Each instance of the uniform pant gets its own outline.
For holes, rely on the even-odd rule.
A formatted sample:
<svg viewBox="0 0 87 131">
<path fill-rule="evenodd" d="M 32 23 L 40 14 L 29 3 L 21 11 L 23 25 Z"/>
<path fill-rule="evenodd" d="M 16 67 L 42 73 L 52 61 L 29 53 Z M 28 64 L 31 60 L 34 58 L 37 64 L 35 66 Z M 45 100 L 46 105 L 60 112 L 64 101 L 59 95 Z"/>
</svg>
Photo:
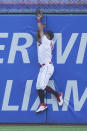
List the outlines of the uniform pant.
<svg viewBox="0 0 87 131">
<path fill-rule="evenodd" d="M 40 71 L 38 75 L 36 87 L 37 90 L 45 90 L 46 87 L 49 81 L 49 80 L 53 74 L 54 70 L 54 68 L 53 64 L 47 64 L 43 66 L 40 68 Z"/>
</svg>

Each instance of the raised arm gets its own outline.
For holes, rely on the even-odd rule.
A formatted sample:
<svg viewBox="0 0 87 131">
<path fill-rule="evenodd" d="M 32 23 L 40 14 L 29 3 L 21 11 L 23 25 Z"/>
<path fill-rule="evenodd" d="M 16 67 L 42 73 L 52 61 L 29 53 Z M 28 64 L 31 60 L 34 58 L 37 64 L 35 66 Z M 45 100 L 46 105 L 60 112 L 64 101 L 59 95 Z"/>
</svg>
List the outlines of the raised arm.
<svg viewBox="0 0 87 131">
<path fill-rule="evenodd" d="M 44 33 L 43 30 L 43 29 L 45 26 L 45 25 L 41 23 L 41 20 L 43 16 L 41 12 L 40 13 L 40 9 L 37 13 L 37 25 L 40 37 L 42 37 Z"/>
</svg>

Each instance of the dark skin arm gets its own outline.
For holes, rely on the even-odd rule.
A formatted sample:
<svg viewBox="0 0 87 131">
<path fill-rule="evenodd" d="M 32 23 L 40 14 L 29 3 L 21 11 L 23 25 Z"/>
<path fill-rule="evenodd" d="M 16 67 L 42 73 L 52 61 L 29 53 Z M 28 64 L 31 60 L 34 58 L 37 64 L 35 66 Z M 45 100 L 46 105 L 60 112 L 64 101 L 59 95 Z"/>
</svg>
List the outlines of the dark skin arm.
<svg viewBox="0 0 87 131">
<path fill-rule="evenodd" d="M 37 24 L 38 30 L 40 37 L 42 37 L 44 33 L 43 30 L 44 26 L 40 21 L 42 17 L 42 13 L 39 13 L 37 16 Z"/>
<path fill-rule="evenodd" d="M 37 40 L 40 44 L 41 41 L 40 40 L 39 30 L 36 35 L 36 42 Z"/>
<path fill-rule="evenodd" d="M 43 18 L 43 14 L 41 13 L 39 9 L 36 10 L 37 18 L 37 24 L 38 30 L 36 36 L 36 40 L 40 43 L 41 38 L 43 35 L 44 34 L 43 29 L 45 26 L 46 25 L 41 23 L 41 19 Z"/>
</svg>

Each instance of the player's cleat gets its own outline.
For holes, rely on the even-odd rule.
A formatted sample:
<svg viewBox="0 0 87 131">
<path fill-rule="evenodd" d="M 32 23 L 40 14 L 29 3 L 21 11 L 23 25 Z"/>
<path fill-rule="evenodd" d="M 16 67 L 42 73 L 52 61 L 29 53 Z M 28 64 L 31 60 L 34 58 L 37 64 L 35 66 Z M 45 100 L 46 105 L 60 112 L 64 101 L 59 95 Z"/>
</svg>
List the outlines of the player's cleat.
<svg viewBox="0 0 87 131">
<path fill-rule="evenodd" d="M 64 105 L 63 104 L 63 97 L 62 99 L 63 94 L 60 92 L 59 91 L 57 98 L 59 107 L 60 106 Z"/>
<path fill-rule="evenodd" d="M 36 113 L 39 113 L 44 111 L 48 108 L 47 107 L 45 103 L 41 103 L 43 104 L 40 104 L 40 106 L 37 110 Z"/>
</svg>

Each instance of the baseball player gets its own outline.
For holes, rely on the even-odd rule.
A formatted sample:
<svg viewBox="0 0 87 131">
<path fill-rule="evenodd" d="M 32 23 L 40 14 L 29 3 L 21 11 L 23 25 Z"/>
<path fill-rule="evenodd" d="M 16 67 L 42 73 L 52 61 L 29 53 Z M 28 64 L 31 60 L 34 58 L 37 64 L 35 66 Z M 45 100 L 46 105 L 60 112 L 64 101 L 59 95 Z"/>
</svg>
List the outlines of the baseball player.
<svg viewBox="0 0 87 131">
<path fill-rule="evenodd" d="M 52 40 L 54 36 L 53 32 L 49 30 L 44 33 L 43 30 L 43 28 L 46 26 L 43 24 L 41 24 L 41 19 L 43 16 L 41 12 L 39 11 L 41 10 L 37 10 L 37 21 L 38 33 L 37 31 L 36 39 L 38 43 L 38 58 L 40 65 L 40 70 L 38 75 L 36 87 L 40 101 L 40 107 L 35 111 L 38 113 L 43 111 L 47 109 L 47 105 L 44 102 L 44 92 L 46 91 L 53 94 L 57 98 L 59 106 L 62 106 L 63 105 L 63 101 L 62 94 L 61 92 L 58 93 L 50 87 L 48 86 L 47 85 L 49 81 L 49 80 L 53 74 L 54 70 L 54 67 L 52 61 L 51 62 L 52 57 L 52 53 L 53 47 L 54 45 Z"/>
</svg>

